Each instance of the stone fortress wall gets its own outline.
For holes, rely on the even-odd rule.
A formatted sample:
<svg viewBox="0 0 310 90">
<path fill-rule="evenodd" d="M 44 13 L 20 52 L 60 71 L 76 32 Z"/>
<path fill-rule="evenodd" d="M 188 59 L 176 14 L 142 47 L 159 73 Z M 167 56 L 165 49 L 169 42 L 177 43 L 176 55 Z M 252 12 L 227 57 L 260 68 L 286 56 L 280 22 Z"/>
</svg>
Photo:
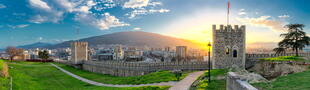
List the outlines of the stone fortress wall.
<svg viewBox="0 0 310 90">
<path fill-rule="evenodd" d="M 245 67 L 248 68 L 253 66 L 258 62 L 260 58 L 268 58 L 282 56 L 293 56 L 296 54 L 294 53 L 287 53 L 285 54 L 246 54 L 246 60 Z M 309 57 L 310 57 L 310 53 L 299 53 L 300 56 Z"/>
<path fill-rule="evenodd" d="M 147 63 L 135 63 L 131 62 L 111 61 L 87 61 L 82 64 L 82 69 L 92 72 L 95 72 L 104 74 L 108 74 L 118 76 L 132 76 L 143 75 L 152 72 L 163 70 L 204 70 L 208 69 L 208 62 L 167 62 Z M 291 56 L 296 54 L 290 53 L 286 54 L 246 54 L 246 62 L 245 66 L 248 67 L 254 66 L 257 61 L 261 58 L 265 58 L 283 56 Z M 300 56 L 309 56 L 310 58 L 310 53 L 300 53 Z"/>
<path fill-rule="evenodd" d="M 128 62 L 110 61 L 87 61 L 83 63 L 82 68 L 83 69 L 91 72 L 95 72 L 104 74 L 108 74 L 116 76 L 134 76 L 143 75 L 152 72 L 164 70 L 190 70 L 188 71 L 195 70 L 204 70 L 208 69 L 208 62 L 167 62 L 149 63 L 134 63 Z"/>
</svg>

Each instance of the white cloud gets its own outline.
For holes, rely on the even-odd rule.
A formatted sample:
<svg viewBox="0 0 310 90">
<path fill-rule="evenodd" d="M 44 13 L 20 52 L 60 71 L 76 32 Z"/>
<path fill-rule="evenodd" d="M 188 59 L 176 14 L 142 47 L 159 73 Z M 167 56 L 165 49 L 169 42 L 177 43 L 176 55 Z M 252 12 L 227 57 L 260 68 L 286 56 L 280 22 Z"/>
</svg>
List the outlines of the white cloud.
<svg viewBox="0 0 310 90">
<path fill-rule="evenodd" d="M 48 17 L 43 16 L 39 15 L 37 15 L 33 17 L 29 20 L 30 22 L 39 24 L 44 22 L 47 21 L 48 21 Z"/>
<path fill-rule="evenodd" d="M 39 41 L 43 40 L 43 37 L 39 37 L 38 39 Z"/>
<path fill-rule="evenodd" d="M 105 30 L 110 28 L 111 27 L 126 26 L 127 26 L 131 25 L 123 22 L 120 22 L 119 19 L 114 16 L 112 16 L 108 13 L 105 13 L 104 16 L 106 17 L 97 21 L 96 22 L 96 26 L 100 28 L 101 30 Z"/>
<path fill-rule="evenodd" d="M 131 25 L 130 24 L 123 22 L 122 22 L 117 18 L 116 17 L 109 14 L 109 13 L 105 13 L 102 15 L 103 17 L 98 19 L 93 16 L 91 15 L 93 14 L 80 14 L 76 15 L 75 20 L 81 22 L 81 23 L 85 23 L 90 25 L 98 27 L 101 30 L 106 30 L 112 27 L 127 26 Z"/>
<path fill-rule="evenodd" d="M 41 0 L 29 0 L 31 6 L 42 9 L 47 10 L 51 10 L 51 7 L 45 2 Z"/>
<path fill-rule="evenodd" d="M 125 8 L 139 8 L 147 6 L 149 4 L 149 0 L 129 0 L 128 2 L 124 2 L 126 3 L 122 6 Z"/>
<path fill-rule="evenodd" d="M 277 17 L 280 17 L 278 18 L 285 19 L 291 17 L 288 15 L 282 15 Z"/>
<path fill-rule="evenodd" d="M 273 31 L 280 32 L 284 31 L 284 26 L 286 23 L 287 22 L 277 20 L 273 20 L 272 21 L 271 16 L 259 16 L 261 17 L 253 18 L 248 18 L 250 17 L 242 18 L 237 18 L 237 20 L 245 24 L 255 25 L 258 26 L 262 26 L 267 27 L 273 30 Z"/>
<path fill-rule="evenodd" d="M 3 4 L 0 4 L 0 9 L 6 8 L 7 7 Z"/>
<path fill-rule="evenodd" d="M 247 13 L 246 14 L 245 9 L 240 9 L 238 13 L 238 15 L 246 15 Z"/>
<path fill-rule="evenodd" d="M 149 12 L 152 13 L 158 13 L 156 12 L 161 13 L 165 13 L 171 11 L 167 9 L 157 9 L 159 10 L 154 9 L 150 9 Z"/>
<path fill-rule="evenodd" d="M 148 5 L 154 6 L 161 5 L 163 4 L 160 2 L 150 2 Z"/>
<path fill-rule="evenodd" d="M 142 29 L 138 27 L 132 29 L 138 31 Z"/>
<path fill-rule="evenodd" d="M 147 10 L 144 8 L 140 8 L 142 9 L 138 9 L 134 10 L 128 14 L 126 15 L 128 15 L 130 19 L 134 18 L 138 15 L 144 15 L 152 13 L 165 13 L 171 11 L 167 9 L 153 9 Z"/>
<path fill-rule="evenodd" d="M 7 25 L 10 27 L 14 29 L 19 28 L 24 28 L 30 26 L 27 24 L 22 24 L 18 25 Z"/>
</svg>

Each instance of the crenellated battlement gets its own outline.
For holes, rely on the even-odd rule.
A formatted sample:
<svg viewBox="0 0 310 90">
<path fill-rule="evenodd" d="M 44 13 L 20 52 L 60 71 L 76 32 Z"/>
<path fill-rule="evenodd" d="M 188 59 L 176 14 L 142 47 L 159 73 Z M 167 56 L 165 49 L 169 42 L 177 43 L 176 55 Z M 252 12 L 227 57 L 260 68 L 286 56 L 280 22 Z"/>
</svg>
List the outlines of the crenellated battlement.
<svg viewBox="0 0 310 90">
<path fill-rule="evenodd" d="M 70 44 L 72 45 L 70 46 L 88 46 L 88 42 L 74 42 Z"/>
<path fill-rule="evenodd" d="M 226 26 L 222 24 L 220 25 L 216 26 L 218 25 L 213 25 L 212 28 L 214 29 L 211 29 L 215 32 L 245 32 L 246 28 L 245 25 L 240 25 L 242 26 L 237 25 L 233 25 L 232 27 L 232 25 L 228 25 Z"/>
</svg>

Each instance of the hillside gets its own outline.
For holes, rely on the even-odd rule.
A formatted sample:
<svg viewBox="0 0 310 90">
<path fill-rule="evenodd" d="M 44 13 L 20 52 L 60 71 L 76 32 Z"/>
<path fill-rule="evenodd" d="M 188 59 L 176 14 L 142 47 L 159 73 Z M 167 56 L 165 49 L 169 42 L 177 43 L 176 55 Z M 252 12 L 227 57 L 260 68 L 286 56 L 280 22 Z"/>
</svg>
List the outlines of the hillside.
<svg viewBox="0 0 310 90">
<path fill-rule="evenodd" d="M 181 39 L 168 36 L 166 36 L 154 33 L 138 31 L 131 31 L 127 32 L 120 32 L 109 34 L 97 36 L 81 39 L 78 41 L 84 41 L 88 42 L 90 46 L 93 46 L 107 44 L 119 44 L 131 46 L 140 46 L 159 47 L 163 47 L 168 46 L 175 47 L 173 46 L 183 45 L 188 46 L 193 48 L 198 47 L 199 47 L 198 44 L 192 42 L 188 40 Z M 67 41 L 65 42 L 51 46 L 48 47 L 50 48 L 58 48 L 69 47 L 69 46 L 72 41 Z"/>
<path fill-rule="evenodd" d="M 16 47 L 18 48 L 22 48 L 26 49 L 37 48 L 41 48 L 50 46 L 53 44 L 47 43 L 38 42 L 36 43 L 26 45 L 18 46 Z"/>
</svg>

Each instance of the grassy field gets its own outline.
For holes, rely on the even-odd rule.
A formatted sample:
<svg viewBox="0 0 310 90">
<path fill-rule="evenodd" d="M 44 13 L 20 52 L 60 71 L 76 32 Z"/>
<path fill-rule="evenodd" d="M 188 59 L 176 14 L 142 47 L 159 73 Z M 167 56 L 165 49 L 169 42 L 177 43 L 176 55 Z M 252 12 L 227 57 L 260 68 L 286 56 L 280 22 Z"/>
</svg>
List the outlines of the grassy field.
<svg viewBox="0 0 310 90">
<path fill-rule="evenodd" d="M 0 59 L 0 72 L 3 68 L 3 66 L 5 62 L 4 61 Z"/>
<path fill-rule="evenodd" d="M 297 56 L 278 56 L 280 57 L 266 58 L 261 59 L 261 60 L 274 61 L 303 61 L 305 60 L 301 57 Z"/>
<path fill-rule="evenodd" d="M 228 71 L 229 70 L 223 69 L 213 69 L 215 70 L 211 70 L 211 83 L 208 83 L 208 71 L 206 71 L 202 78 L 203 80 L 200 81 L 195 89 L 196 90 L 226 90 L 226 79 L 224 78 L 225 76 Z M 222 76 L 223 78 L 221 78 Z"/>
<path fill-rule="evenodd" d="M 258 83 L 252 84 L 256 87 L 262 90 L 310 90 L 310 70 L 307 71 L 293 74 L 290 74 L 286 76 L 282 76 L 277 78 L 273 81 L 269 83 Z"/>
<path fill-rule="evenodd" d="M 80 76 L 88 79 L 91 80 L 103 83 L 112 84 L 141 84 L 154 83 L 170 81 L 177 81 L 177 79 L 173 73 L 168 71 L 162 71 L 156 72 L 141 76 L 129 77 L 120 77 L 108 75 L 95 73 L 86 71 L 84 70 L 77 69 L 70 66 L 69 66 L 62 64 L 54 63 L 66 70 L 70 71 L 70 72 Z M 185 72 L 181 77 L 180 79 L 182 79 L 186 76 L 187 76 L 189 72 Z"/>
<path fill-rule="evenodd" d="M 169 88 L 167 87 L 158 87 L 154 86 L 144 87 L 138 87 L 132 88 L 128 87 L 124 88 L 108 87 L 103 87 L 95 86 L 85 83 L 74 78 L 49 65 L 49 63 L 19 62 L 12 62 L 14 63 L 9 63 L 9 66 L 12 67 L 9 71 L 11 76 L 13 77 L 13 90 L 160 90 Z"/>
</svg>

